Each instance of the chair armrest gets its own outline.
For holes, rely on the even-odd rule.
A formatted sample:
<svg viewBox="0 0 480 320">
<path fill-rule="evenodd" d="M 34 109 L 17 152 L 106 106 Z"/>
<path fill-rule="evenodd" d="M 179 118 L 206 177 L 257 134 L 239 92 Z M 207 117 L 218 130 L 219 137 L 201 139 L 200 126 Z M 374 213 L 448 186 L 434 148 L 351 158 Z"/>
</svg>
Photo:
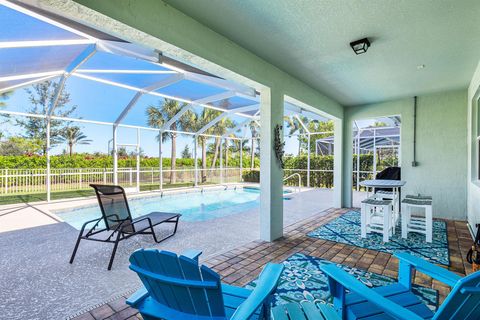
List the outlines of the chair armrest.
<svg viewBox="0 0 480 320">
<path fill-rule="evenodd" d="M 199 258 L 199 257 L 202 253 L 202 251 L 200 250 L 193 249 L 189 249 L 180 254 L 183 256 L 196 261 L 198 262 Z"/>
<path fill-rule="evenodd" d="M 409 310 L 387 299 L 378 293 L 369 288 L 354 277 L 346 272 L 342 269 L 333 264 L 321 266 L 321 270 L 328 275 L 329 279 L 339 284 L 343 287 L 342 290 L 348 289 L 350 292 L 354 292 L 367 301 L 373 304 L 385 312 L 399 319 L 420 320 L 424 320 L 421 317 Z"/>
<path fill-rule="evenodd" d="M 400 260 L 400 269 L 404 264 L 412 268 L 414 268 L 418 271 L 427 275 L 452 287 L 459 281 L 462 277 L 446 269 L 433 264 L 426 261 L 422 259 L 403 252 L 393 254 Z M 399 271 L 402 273 L 402 270 Z"/>
<path fill-rule="evenodd" d="M 237 309 L 230 319 L 231 320 L 249 319 L 256 311 L 260 307 L 265 303 L 270 296 L 275 290 L 277 286 L 282 272 L 284 268 L 283 264 L 278 264 L 268 263 L 264 268 L 259 277 L 256 287 L 248 297 Z"/>
<path fill-rule="evenodd" d="M 135 292 L 126 300 L 126 304 L 130 305 L 131 306 L 135 306 L 149 296 L 149 294 L 146 288 L 142 286 L 142 287 Z"/>
</svg>

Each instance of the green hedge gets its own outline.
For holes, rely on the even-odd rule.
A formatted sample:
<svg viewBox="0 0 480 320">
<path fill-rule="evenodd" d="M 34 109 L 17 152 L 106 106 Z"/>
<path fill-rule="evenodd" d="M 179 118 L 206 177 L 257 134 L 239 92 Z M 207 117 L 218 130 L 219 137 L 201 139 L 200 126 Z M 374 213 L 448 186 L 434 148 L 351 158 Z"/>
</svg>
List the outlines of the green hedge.
<svg viewBox="0 0 480 320">
<path fill-rule="evenodd" d="M 313 187 L 333 188 L 333 156 L 312 156 L 310 160 L 310 167 L 311 171 L 310 176 L 310 186 Z M 306 155 L 298 157 L 289 157 L 285 158 L 285 168 L 284 173 L 285 177 L 297 172 L 301 175 L 302 185 L 307 186 L 307 172 L 302 170 L 306 170 L 308 159 Z M 373 171 L 373 154 L 368 154 L 366 155 L 360 155 L 360 171 Z M 243 173 L 243 178 L 245 182 L 259 182 L 260 176 L 259 171 L 255 171 L 245 170 Z M 386 167 L 388 163 L 392 163 L 392 158 L 386 158 L 377 165 L 377 171 L 379 171 Z M 298 185 L 298 179 L 293 178 L 285 181 L 285 185 Z M 356 170 L 357 160 L 357 156 L 354 154 L 353 161 L 354 170 Z M 313 170 L 331 170 L 328 172 L 316 172 Z M 353 178 L 353 182 L 356 186 L 356 176 L 354 173 Z M 362 180 L 366 178 L 365 174 L 361 176 Z"/>
</svg>

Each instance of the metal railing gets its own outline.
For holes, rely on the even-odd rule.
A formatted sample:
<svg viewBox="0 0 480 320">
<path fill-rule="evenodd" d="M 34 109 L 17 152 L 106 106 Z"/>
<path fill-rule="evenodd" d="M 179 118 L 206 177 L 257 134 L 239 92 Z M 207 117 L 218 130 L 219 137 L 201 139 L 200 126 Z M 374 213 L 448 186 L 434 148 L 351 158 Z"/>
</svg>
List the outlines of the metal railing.
<svg viewBox="0 0 480 320">
<path fill-rule="evenodd" d="M 188 186 L 193 186 L 195 183 L 195 169 L 191 168 L 181 168 L 173 170 L 169 169 L 162 169 L 162 179 L 160 179 L 160 172 L 159 168 L 148 167 L 142 168 L 137 172 L 137 168 L 120 168 L 117 170 L 118 184 L 128 188 L 144 188 L 150 190 L 159 190 L 165 188 Z M 113 168 L 62 168 L 60 169 L 51 169 L 50 174 L 50 188 L 51 192 L 62 192 L 83 190 L 90 189 L 89 184 L 95 183 L 102 184 L 112 184 L 114 180 L 114 175 Z M 14 195 L 38 193 L 47 193 L 47 169 L 0 169 L 0 195 Z M 197 178 L 198 185 L 216 184 L 237 183 L 242 181 L 241 172 L 241 168 L 210 168 L 208 169 L 198 169 Z"/>
<path fill-rule="evenodd" d="M 297 192 L 300 192 L 301 190 L 301 178 L 300 174 L 296 173 L 292 174 L 283 179 L 283 183 L 284 182 L 289 179 L 295 177 L 293 176 L 298 176 L 298 183 Z"/>
</svg>

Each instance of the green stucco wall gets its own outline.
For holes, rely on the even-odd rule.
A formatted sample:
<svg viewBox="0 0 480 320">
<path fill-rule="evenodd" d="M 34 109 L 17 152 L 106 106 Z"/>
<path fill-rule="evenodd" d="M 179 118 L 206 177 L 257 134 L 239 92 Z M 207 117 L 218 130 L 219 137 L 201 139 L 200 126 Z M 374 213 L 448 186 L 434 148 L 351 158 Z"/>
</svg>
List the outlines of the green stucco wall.
<svg viewBox="0 0 480 320">
<path fill-rule="evenodd" d="M 369 119 L 381 116 L 400 115 L 402 120 L 401 135 L 401 157 L 402 177 L 407 183 L 403 190 L 403 194 L 410 193 L 424 193 L 432 195 L 434 200 L 434 216 L 439 217 L 466 220 L 467 173 L 467 90 L 463 89 L 420 96 L 417 101 L 417 161 L 419 165 L 415 167 L 410 166 L 413 160 L 413 98 L 409 98 L 369 105 L 350 107 L 345 109 L 344 154 L 345 174 L 343 178 L 344 204 L 348 206 L 351 201 L 352 151 L 352 121 L 359 119 Z"/>
</svg>

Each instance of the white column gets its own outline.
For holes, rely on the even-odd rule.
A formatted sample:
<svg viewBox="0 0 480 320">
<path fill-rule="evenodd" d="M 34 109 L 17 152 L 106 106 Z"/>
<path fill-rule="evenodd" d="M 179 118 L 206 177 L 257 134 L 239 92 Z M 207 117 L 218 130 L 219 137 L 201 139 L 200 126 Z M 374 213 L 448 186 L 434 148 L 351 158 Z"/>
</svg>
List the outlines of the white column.
<svg viewBox="0 0 480 320">
<path fill-rule="evenodd" d="M 374 180 L 377 173 L 377 157 L 376 152 L 377 154 L 376 145 L 376 129 L 373 129 L 374 132 L 373 137 L 373 170 L 374 174 L 373 178 Z"/>
<path fill-rule="evenodd" d="M 356 159 L 357 165 L 357 177 L 356 190 L 359 191 L 360 173 L 360 134 L 361 132 L 359 128 L 357 128 L 357 161 Z"/>
<path fill-rule="evenodd" d="M 310 145 L 311 139 L 311 135 L 312 134 L 308 133 L 308 137 L 307 144 L 308 142 L 307 166 L 307 187 L 310 187 L 310 165 L 311 157 L 310 153 L 311 149 Z"/>
<path fill-rule="evenodd" d="M 116 185 L 118 184 L 118 159 L 117 140 L 117 129 L 118 127 L 114 125 L 113 128 L 113 143 L 112 141 L 113 147 L 112 146 L 113 154 L 113 184 Z"/>
<path fill-rule="evenodd" d="M 243 142 L 241 139 L 239 143 L 240 149 L 240 182 L 242 182 L 242 178 L 243 164 Z"/>
<path fill-rule="evenodd" d="M 197 146 L 197 136 L 194 136 L 194 172 L 194 178 L 195 176 L 194 185 L 197 186 L 198 184 L 198 167 Z"/>
<path fill-rule="evenodd" d="M 224 139 L 220 138 L 220 183 L 222 184 L 224 183 L 223 166 L 223 140 Z"/>
<path fill-rule="evenodd" d="M 344 121 L 340 119 L 334 119 L 334 183 L 333 181 L 334 189 L 334 201 L 333 203 L 335 208 L 347 207 L 351 207 L 351 196 L 352 192 L 351 188 L 352 182 L 351 183 L 352 178 L 351 174 L 352 169 L 351 167 L 348 175 L 349 177 L 344 176 L 345 173 L 343 171 L 345 163 L 343 158 L 344 156 L 344 148 L 343 148 L 345 140 L 348 139 L 352 142 L 352 135 L 344 137 Z M 352 152 L 351 143 L 350 145 L 350 155 Z M 350 190 L 347 190 L 347 186 L 350 186 Z M 350 184 L 349 182 L 344 179 L 350 179 Z M 345 205 L 349 200 L 350 204 Z"/>
<path fill-rule="evenodd" d="M 162 140 L 163 132 L 160 131 L 159 134 L 159 183 L 160 191 L 163 191 L 163 158 L 162 147 L 163 143 Z"/>
<path fill-rule="evenodd" d="M 137 128 L 137 136 L 136 155 L 136 172 L 137 170 L 136 179 L 136 184 L 137 192 L 140 192 L 140 130 L 141 129 Z"/>
<path fill-rule="evenodd" d="M 51 202 L 51 174 L 50 153 L 50 136 L 51 132 L 50 123 L 50 117 L 47 117 L 46 134 L 46 167 L 47 165 L 46 172 L 46 180 L 47 198 L 47 202 Z"/>
<path fill-rule="evenodd" d="M 274 130 L 276 125 L 283 126 L 283 120 L 284 98 L 282 93 L 274 88 L 272 89 L 264 89 L 261 93 L 260 114 L 261 124 L 260 161 L 261 165 L 260 186 L 261 191 L 260 198 L 260 236 L 262 240 L 271 241 L 280 238 L 283 234 L 283 171 L 278 160 L 276 159 L 274 147 Z M 280 133 L 280 138 L 283 139 L 283 129 Z"/>
</svg>

